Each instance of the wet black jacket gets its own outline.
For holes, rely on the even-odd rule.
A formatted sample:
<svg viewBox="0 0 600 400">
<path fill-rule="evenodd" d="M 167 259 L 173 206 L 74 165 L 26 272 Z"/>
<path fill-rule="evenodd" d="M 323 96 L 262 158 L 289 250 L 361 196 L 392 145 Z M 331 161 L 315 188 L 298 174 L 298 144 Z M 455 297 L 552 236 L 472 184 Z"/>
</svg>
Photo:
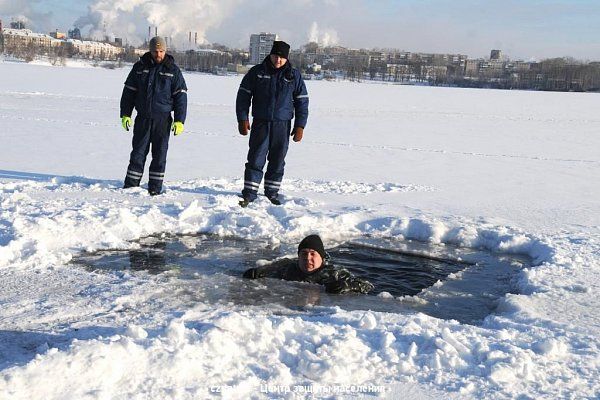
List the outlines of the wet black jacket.
<svg viewBox="0 0 600 400">
<path fill-rule="evenodd" d="M 373 285 L 369 282 L 363 279 L 355 277 L 347 270 L 342 268 L 336 268 L 328 262 L 325 262 L 323 266 L 317 270 L 311 273 L 306 273 L 300 270 L 298 266 L 297 260 L 291 260 L 287 259 L 279 262 L 256 268 L 252 268 L 246 271 L 243 276 L 250 279 L 254 279 L 266 277 L 295 281 L 314 283 L 324 285 L 327 293 L 345 293 L 349 292 L 368 293 L 373 289 Z"/>
<path fill-rule="evenodd" d="M 166 54 L 164 61 L 157 65 L 148 51 L 134 65 L 125 82 L 120 104 L 120 110 L 121 116 L 131 116 L 134 107 L 139 115 L 148 118 L 163 118 L 174 110 L 174 121 L 185 123 L 187 106 L 187 87 L 182 74 L 171 55 Z"/>
<path fill-rule="evenodd" d="M 289 61 L 282 67 L 277 69 L 273 66 L 268 55 L 262 63 L 252 67 L 242 80 L 238 92 L 236 100 L 236 113 L 238 122 L 248 120 L 249 108 L 252 103 L 252 116 L 256 119 L 267 121 L 289 121 L 295 116 L 294 126 L 305 128 L 307 123 L 309 99 L 306 87 L 299 71 L 291 65 Z"/>
</svg>

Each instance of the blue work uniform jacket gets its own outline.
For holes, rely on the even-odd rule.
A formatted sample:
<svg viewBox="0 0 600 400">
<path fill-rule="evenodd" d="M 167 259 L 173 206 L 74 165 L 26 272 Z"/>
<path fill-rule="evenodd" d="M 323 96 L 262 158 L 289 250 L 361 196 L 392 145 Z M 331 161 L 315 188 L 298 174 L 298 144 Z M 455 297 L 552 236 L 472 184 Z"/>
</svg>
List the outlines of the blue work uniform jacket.
<svg viewBox="0 0 600 400">
<path fill-rule="evenodd" d="M 120 103 L 120 110 L 121 116 L 131 116 L 134 106 L 139 116 L 147 118 L 163 118 L 174 110 L 174 121 L 185 123 L 187 108 L 187 87 L 182 74 L 171 55 L 166 54 L 164 60 L 159 64 L 155 63 L 150 53 L 146 52 L 134 65 L 126 80 Z"/>
<path fill-rule="evenodd" d="M 242 80 L 237 94 L 236 105 L 237 121 L 249 120 L 249 108 L 252 103 L 252 115 L 254 119 L 269 121 L 290 121 L 295 116 L 294 126 L 304 128 L 307 124 L 309 99 L 305 84 L 299 71 L 288 62 L 283 67 L 276 69 L 272 64 L 267 56 L 263 62 L 251 68 Z"/>
</svg>

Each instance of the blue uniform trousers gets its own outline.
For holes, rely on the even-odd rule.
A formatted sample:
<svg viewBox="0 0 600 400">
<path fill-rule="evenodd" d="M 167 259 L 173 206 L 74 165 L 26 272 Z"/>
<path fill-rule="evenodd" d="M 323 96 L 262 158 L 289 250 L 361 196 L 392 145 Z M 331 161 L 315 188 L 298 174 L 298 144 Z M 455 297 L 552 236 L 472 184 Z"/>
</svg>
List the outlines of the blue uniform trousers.
<svg viewBox="0 0 600 400">
<path fill-rule="evenodd" d="M 135 120 L 132 144 L 133 149 L 131 154 L 124 185 L 125 188 L 139 186 L 143 173 L 146 158 L 151 148 L 152 150 L 152 159 L 149 170 L 149 177 L 148 190 L 155 193 L 161 193 L 166 165 L 166 160 L 172 120 L 170 114 L 166 114 L 162 117 L 156 118 L 151 118 L 143 117 L 138 115 Z"/>
<path fill-rule="evenodd" d="M 270 198 L 276 198 L 280 187 L 284 172 L 285 160 L 289 144 L 291 125 L 291 120 L 279 121 L 267 121 L 254 119 L 252 125 L 249 142 L 249 150 L 246 164 L 245 165 L 243 197 L 251 201 L 256 199 L 259 186 L 263 176 L 263 171 L 266 161 L 268 161 L 265 177 L 264 187 L 265 195 Z"/>
</svg>

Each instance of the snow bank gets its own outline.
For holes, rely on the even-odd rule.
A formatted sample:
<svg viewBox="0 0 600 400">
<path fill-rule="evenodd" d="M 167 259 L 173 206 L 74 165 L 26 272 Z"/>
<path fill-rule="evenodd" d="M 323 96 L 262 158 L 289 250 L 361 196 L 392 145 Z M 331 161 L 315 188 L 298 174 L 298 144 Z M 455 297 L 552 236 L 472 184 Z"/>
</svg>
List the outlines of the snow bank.
<svg viewBox="0 0 600 400">
<path fill-rule="evenodd" d="M 75 340 L 64 352 L 51 347 L 22 368 L 13 368 L 3 372 L 0 391 L 21 398 L 203 398 L 218 389 L 226 391 L 229 398 L 247 398 L 261 393 L 305 387 L 329 386 L 332 391 L 335 387 L 366 386 L 387 388 L 391 378 L 400 383 L 429 382 L 462 396 L 485 397 L 489 395 L 508 398 L 513 393 L 534 393 L 550 399 L 558 391 L 579 390 L 576 371 L 565 371 L 562 365 L 571 357 L 568 347 L 562 340 L 552 339 L 533 342 L 533 334 L 510 329 L 493 330 L 462 326 L 422 315 L 406 316 L 342 311 L 338 309 L 324 309 L 321 316 L 310 315 L 291 317 L 264 314 L 262 310 L 220 311 L 199 306 L 149 334 L 138 327 L 130 327 L 122 334 L 83 341 Z M 593 391 L 584 391 L 579 394 L 593 395 Z M 229 368 L 215 368 L 225 364 Z"/>
<path fill-rule="evenodd" d="M 508 295 L 501 303 L 498 316 L 490 317 L 482 328 L 467 327 L 421 315 L 407 316 L 325 309 L 321 317 L 308 316 L 289 317 L 265 314 L 265 310 L 208 310 L 201 305 L 181 317 L 167 316 L 164 327 L 123 326 L 121 334 L 81 341 L 76 339 L 62 351 L 42 343 L 39 354 L 23 368 L 13 367 L 1 373 L 0 392 L 30 397 L 29 382 L 37 381 L 41 398 L 119 398 L 195 398 L 205 396 L 213 386 L 224 388 L 232 398 L 246 398 L 257 392 L 265 381 L 280 388 L 323 384 L 343 386 L 351 385 L 428 382 L 465 396 L 515 389 L 550 394 L 557 378 L 564 379 L 561 364 L 572 356 L 567 339 L 554 337 L 550 327 L 542 325 L 533 336 L 527 323 L 539 318 L 522 295 Z M 225 193 L 202 196 L 186 204 L 178 201 L 176 189 L 153 199 L 143 189 L 123 190 L 107 182 L 50 181 L 1 183 L 2 225 L 9 228 L 3 232 L 0 265 L 4 270 L 39 271 L 66 267 L 71 257 L 79 251 L 135 247 L 134 239 L 155 234 L 204 232 L 293 243 L 317 227 L 326 240 L 341 241 L 365 235 L 425 241 L 526 255 L 535 259 L 538 266 L 525 271 L 518 278 L 521 289 L 532 295 L 546 288 L 535 279 L 540 268 L 555 269 L 555 252 L 549 244 L 517 230 L 473 223 L 461 226 L 432 218 L 376 217 L 365 211 L 349 211 L 328 215 L 319 211 L 306 211 L 307 199 L 288 197 L 282 207 L 275 207 L 262 198 L 249 209 L 240 209 L 237 196 Z M 510 328 L 496 329 L 499 320 L 511 319 Z M 142 299 L 134 297 L 126 301 L 130 309 Z M 78 380 L 63 380 L 71 372 L 79 374 Z M 210 186 L 210 182 L 201 181 L 194 187 Z M 225 369 L 215 369 L 215 365 L 230 365 Z"/>
<path fill-rule="evenodd" d="M 226 236 L 267 239 L 274 243 L 283 242 L 292 243 L 316 230 L 327 240 L 340 242 L 362 235 L 413 240 L 481 249 L 502 253 L 527 255 L 538 264 L 551 260 L 553 252 L 550 246 L 536 238 L 513 229 L 473 224 L 462 226 L 432 218 L 419 218 L 397 217 L 373 218 L 370 213 L 362 211 L 343 212 L 332 215 L 306 209 L 309 199 L 289 198 L 281 208 L 259 201 L 246 211 L 238 206 L 238 197 L 228 194 L 207 196 L 206 201 L 193 200 L 188 205 L 168 201 L 177 194 L 174 190 L 157 199 L 149 197 L 144 189 L 123 190 L 110 184 L 98 182 L 72 182 L 60 183 L 50 178 L 50 182 L 0 183 L 2 198 L 2 222 L 11 227 L 10 234 L 2 236 L 6 244 L 0 248 L 0 268 L 42 268 L 64 264 L 76 252 L 116 248 L 126 249 L 136 245 L 130 241 L 146 236 L 163 233 L 210 233 Z M 210 182 L 202 181 L 197 187 L 210 186 Z M 194 183 L 186 182 L 187 188 Z"/>
</svg>

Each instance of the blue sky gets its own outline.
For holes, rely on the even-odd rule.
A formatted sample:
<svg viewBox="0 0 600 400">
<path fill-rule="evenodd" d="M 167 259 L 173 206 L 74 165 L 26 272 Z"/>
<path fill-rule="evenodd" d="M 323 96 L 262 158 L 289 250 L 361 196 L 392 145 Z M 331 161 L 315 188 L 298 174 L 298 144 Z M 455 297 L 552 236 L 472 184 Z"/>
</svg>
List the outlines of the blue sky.
<svg viewBox="0 0 600 400">
<path fill-rule="evenodd" d="M 501 0 L 395 0 L 276 0 L 131 0 L 130 4 L 153 3 L 170 4 L 169 19 L 182 22 L 182 31 L 200 31 L 206 40 L 238 47 L 246 47 L 250 33 L 262 31 L 276 32 L 295 47 L 307 42 L 310 36 L 335 42 L 348 47 L 383 48 L 392 47 L 412 51 L 461 53 L 474 57 L 487 56 L 491 48 L 500 48 L 513 59 L 536 59 L 565 56 L 600 61 L 600 0 Z M 15 15 L 26 15 L 37 30 L 69 29 L 77 19 L 88 14 L 88 7 L 99 0 L 52 0 L 48 1 L 0 0 L 0 15 L 5 22 Z M 148 25 L 147 18 L 132 15 L 130 19 L 120 18 L 137 28 L 123 33 L 115 26 L 115 35 L 128 36 L 131 43 L 144 36 Z M 203 3 L 223 8 L 214 15 L 196 21 L 187 13 L 193 3 L 200 10 Z M 102 4 L 109 12 L 111 0 L 103 0 Z"/>
</svg>

